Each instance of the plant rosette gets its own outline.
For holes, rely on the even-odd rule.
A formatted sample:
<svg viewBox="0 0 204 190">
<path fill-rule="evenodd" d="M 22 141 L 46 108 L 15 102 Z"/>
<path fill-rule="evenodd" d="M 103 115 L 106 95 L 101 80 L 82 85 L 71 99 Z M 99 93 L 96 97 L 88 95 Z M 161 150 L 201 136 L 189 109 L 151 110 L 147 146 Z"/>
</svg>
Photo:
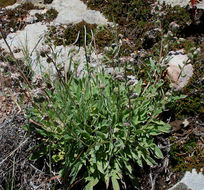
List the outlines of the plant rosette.
<svg viewBox="0 0 204 190">
<path fill-rule="evenodd" d="M 39 124 L 33 127 L 33 123 L 23 127 L 28 130 L 34 129 L 41 137 L 41 144 L 37 145 L 35 153 L 34 152 L 30 159 L 36 159 L 40 157 L 49 155 L 51 161 L 59 164 L 61 169 L 60 176 L 67 180 L 70 185 L 74 183 L 77 177 L 85 179 L 86 189 L 92 189 L 100 181 L 104 181 L 107 188 L 111 180 L 114 189 L 119 189 L 119 181 L 124 184 L 123 175 L 129 176 L 133 183 L 137 180 L 133 173 L 133 167 L 136 163 L 142 168 L 144 163 L 152 166 L 156 164 L 155 158 L 159 159 L 163 158 L 163 154 L 154 141 L 155 136 L 170 132 L 170 125 L 161 121 L 158 117 L 163 111 L 167 103 L 177 100 L 180 97 L 172 97 L 171 94 L 164 94 L 162 88 L 163 82 L 159 80 L 156 83 L 145 86 L 141 79 L 136 83 L 130 83 L 125 76 L 123 82 L 111 75 L 106 75 L 105 72 L 89 72 L 81 78 L 75 77 L 74 71 L 68 78 L 67 82 L 60 82 L 56 80 L 53 84 L 54 88 L 44 90 L 43 100 L 39 101 L 34 101 L 32 107 L 28 109 L 27 117 Z"/>
</svg>

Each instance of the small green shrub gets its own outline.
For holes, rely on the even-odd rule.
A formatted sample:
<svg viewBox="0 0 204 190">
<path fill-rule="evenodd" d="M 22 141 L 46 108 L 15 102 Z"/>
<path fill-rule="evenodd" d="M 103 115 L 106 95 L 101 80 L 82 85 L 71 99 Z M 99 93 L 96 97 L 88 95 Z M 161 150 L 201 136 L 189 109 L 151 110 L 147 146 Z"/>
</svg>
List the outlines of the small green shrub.
<svg viewBox="0 0 204 190">
<path fill-rule="evenodd" d="M 131 85 L 131 81 L 128 81 L 126 76 L 122 78 L 118 76 L 106 75 L 103 71 L 99 72 L 93 72 L 87 63 L 87 74 L 80 78 L 75 75 L 76 73 L 71 74 L 68 72 L 67 81 L 64 80 L 56 81 L 52 84 L 53 88 L 44 90 L 44 95 L 38 99 L 34 99 L 33 105 L 27 112 L 28 117 L 39 124 L 33 128 L 32 123 L 26 127 L 30 130 L 33 129 L 40 134 L 42 143 L 38 145 L 36 153 L 31 156 L 31 160 L 44 156 L 48 156 L 51 161 L 59 165 L 60 170 L 60 175 L 69 185 L 73 184 L 78 177 L 84 178 L 86 189 L 91 189 L 101 180 L 108 186 L 111 180 L 114 189 L 119 189 L 119 181 L 123 182 L 123 176 L 128 176 L 132 181 L 136 180 L 133 169 L 135 164 L 143 167 L 144 163 L 152 166 L 156 164 L 155 158 L 159 159 L 164 156 L 154 141 L 154 137 L 164 133 L 168 133 L 171 126 L 158 119 L 159 114 L 163 111 L 166 103 L 174 99 L 168 95 L 164 95 L 162 88 L 163 82 L 159 80 L 155 84 L 150 84 L 145 87 L 141 79 L 136 83 Z M 151 66 L 154 71 L 158 69 L 155 63 L 151 59 Z"/>
<path fill-rule="evenodd" d="M 58 11 L 53 8 L 49 9 L 45 14 L 46 20 L 47 21 L 49 22 L 54 20 L 58 15 Z"/>
</svg>

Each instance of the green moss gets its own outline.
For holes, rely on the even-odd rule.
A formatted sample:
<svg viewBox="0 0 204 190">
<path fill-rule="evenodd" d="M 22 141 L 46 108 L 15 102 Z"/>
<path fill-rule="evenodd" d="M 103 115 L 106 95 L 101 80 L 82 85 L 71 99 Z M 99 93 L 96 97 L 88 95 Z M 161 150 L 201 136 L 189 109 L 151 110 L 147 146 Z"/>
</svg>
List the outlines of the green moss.
<svg viewBox="0 0 204 190">
<path fill-rule="evenodd" d="M 50 26 L 48 34 L 49 38 L 53 40 L 55 45 L 69 45 L 75 43 L 75 45 L 80 46 L 84 46 L 85 41 L 85 31 L 84 27 L 86 27 L 86 43 L 87 45 L 93 41 L 91 33 L 93 32 L 97 48 L 101 49 L 105 47 L 105 46 L 109 46 L 114 40 L 114 35 L 111 30 L 111 29 L 104 26 L 105 28 L 106 29 L 102 29 L 98 28 L 96 24 L 88 24 L 84 21 L 77 24 L 72 24 L 65 27 L 63 26 L 58 27 Z"/>
<path fill-rule="evenodd" d="M 58 15 L 58 11 L 52 8 L 48 10 L 45 14 L 41 14 L 37 13 L 35 15 L 37 19 L 38 22 L 44 21 L 49 22 L 53 21 Z"/>
<path fill-rule="evenodd" d="M 135 0 L 116 0 L 118 1 L 112 0 L 107 1 L 101 0 L 82 0 L 87 4 L 89 8 L 101 11 L 110 21 L 115 21 L 118 25 L 118 30 L 122 34 L 134 44 L 134 47 L 123 44 L 121 51 L 121 55 L 127 55 L 138 49 L 144 48 L 149 49 L 155 45 L 160 43 L 161 38 L 160 34 L 158 35 L 152 40 L 145 39 L 145 33 L 153 29 L 160 27 L 155 21 L 160 20 L 163 32 L 167 32 L 169 29 L 169 25 L 171 22 L 176 20 L 180 27 L 179 33 L 187 24 L 191 22 L 190 15 L 185 8 L 178 7 L 171 7 L 167 5 L 163 5 L 162 10 L 158 11 L 158 7 L 155 8 L 156 12 L 152 11 L 152 5 L 153 1 Z M 166 13 L 163 15 L 158 15 L 162 12 Z"/>
<path fill-rule="evenodd" d="M 179 30 L 177 32 L 178 34 L 186 27 L 192 22 L 190 17 L 190 13 L 188 12 L 186 8 L 183 8 L 179 6 L 175 6 L 173 7 L 166 5 L 165 7 L 164 5 L 161 11 L 165 11 L 167 13 L 161 17 L 162 27 L 165 33 L 166 32 L 169 30 L 169 24 L 174 21 L 180 26 Z"/>
<path fill-rule="evenodd" d="M 0 0 L 0 7 L 5 7 L 13 4 L 17 1 L 15 0 Z"/>
<path fill-rule="evenodd" d="M 14 9 L 6 9 L 2 16 L 5 17 L 4 22 L 2 22 L 2 26 L 6 34 L 10 33 L 11 29 L 14 32 L 18 30 L 20 30 L 24 28 L 26 24 L 24 20 L 24 19 L 27 15 L 29 10 L 36 9 L 38 8 L 31 3 L 26 3 L 19 6 Z"/>
<path fill-rule="evenodd" d="M 190 171 L 194 168 L 198 171 L 196 172 L 200 172 L 200 170 L 203 166 L 204 164 L 203 149 L 199 144 L 199 140 L 194 135 L 190 135 L 183 143 L 181 143 L 174 138 L 171 138 L 171 143 L 173 143 L 172 147 L 171 145 L 170 156 L 170 164 L 176 172 L 177 171 L 182 171 L 182 172 L 186 171 Z"/>
<path fill-rule="evenodd" d="M 36 13 L 35 16 L 36 17 L 38 22 L 40 22 L 44 20 L 44 14 L 42 14 Z"/>
<path fill-rule="evenodd" d="M 168 107 L 176 113 L 176 115 L 179 119 L 183 119 L 184 117 L 191 116 L 195 116 L 195 115 L 203 112 L 204 108 L 204 102 L 202 100 L 204 97 L 198 94 L 194 95 L 192 95 L 182 100 L 180 100 L 176 103 Z"/>
<path fill-rule="evenodd" d="M 24 9 L 22 10 L 28 11 L 33 9 L 37 9 L 37 7 L 33 6 L 35 5 L 29 2 L 27 3 L 23 3 L 22 6 L 21 4 L 19 8 Z"/>
<path fill-rule="evenodd" d="M 45 20 L 48 22 L 52 21 L 56 18 L 58 14 L 57 10 L 56 10 L 53 8 L 49 9 L 45 14 Z"/>
</svg>

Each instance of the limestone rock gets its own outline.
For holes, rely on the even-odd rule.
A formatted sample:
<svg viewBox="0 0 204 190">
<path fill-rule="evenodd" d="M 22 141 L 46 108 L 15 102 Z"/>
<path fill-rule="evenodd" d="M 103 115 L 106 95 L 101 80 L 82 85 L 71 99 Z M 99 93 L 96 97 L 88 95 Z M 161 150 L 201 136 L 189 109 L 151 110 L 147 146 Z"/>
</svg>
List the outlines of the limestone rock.
<svg viewBox="0 0 204 190">
<path fill-rule="evenodd" d="M 44 0 L 17 0 L 17 3 L 28 3 L 39 4 L 43 4 L 44 2 Z"/>
<path fill-rule="evenodd" d="M 203 172 L 197 173 L 195 169 L 193 169 L 192 172 L 187 171 L 184 176 L 181 180 L 181 181 L 177 183 L 174 187 L 173 187 L 168 190 L 190 190 L 188 189 L 195 190 L 204 190 L 204 175 L 201 173 Z"/>
<path fill-rule="evenodd" d="M 175 90 L 176 91 L 182 90 L 182 88 L 188 84 L 190 78 L 192 77 L 193 73 L 193 68 L 192 64 L 189 64 L 188 61 L 188 56 L 184 54 L 182 50 L 180 51 L 174 52 L 170 52 L 170 54 L 167 59 L 168 59 L 168 63 L 167 74 L 170 79 L 172 82 L 172 86 Z"/>
<path fill-rule="evenodd" d="M 180 26 L 174 21 L 175 22 L 171 22 L 169 25 L 170 30 L 171 28 L 171 31 L 176 32 L 180 29 Z"/>
<path fill-rule="evenodd" d="M 191 1 L 187 0 L 157 0 L 161 3 L 166 2 L 164 3 L 168 4 L 172 6 L 174 6 L 178 5 L 182 7 L 185 7 L 190 4 L 188 3 Z"/>
<path fill-rule="evenodd" d="M 50 6 L 51 7 L 57 10 L 59 13 L 54 23 L 61 24 L 79 23 L 80 22 L 84 20 L 86 22 L 90 24 L 107 24 L 107 19 L 98 11 L 92 10 L 88 10 L 87 7 L 82 1 L 78 0 L 54 0 Z"/>
<path fill-rule="evenodd" d="M 26 47 L 30 53 L 33 49 L 34 49 L 41 36 L 43 36 L 46 30 L 47 30 L 47 26 L 42 24 L 43 23 L 37 22 L 39 23 L 30 24 L 25 27 L 24 30 L 20 31 L 18 31 L 15 33 L 10 33 L 7 37 L 7 41 L 13 51 L 15 51 L 15 49 L 21 49 Z M 7 47 L 2 39 L 0 42 L 1 47 L 7 50 Z"/>
</svg>

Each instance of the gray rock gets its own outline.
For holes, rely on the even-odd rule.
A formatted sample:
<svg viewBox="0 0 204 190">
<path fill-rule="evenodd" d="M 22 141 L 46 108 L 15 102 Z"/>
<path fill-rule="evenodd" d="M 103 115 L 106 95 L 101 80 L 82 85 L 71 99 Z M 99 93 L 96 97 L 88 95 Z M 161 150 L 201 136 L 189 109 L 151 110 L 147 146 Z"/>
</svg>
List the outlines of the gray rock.
<svg viewBox="0 0 204 190">
<path fill-rule="evenodd" d="M 180 90 L 185 86 L 187 85 L 189 81 L 193 74 L 193 68 L 192 64 L 187 63 L 188 61 L 188 56 L 183 53 L 183 50 L 179 50 L 181 51 L 174 52 L 170 52 L 168 57 L 167 58 L 168 61 L 167 66 L 168 64 L 167 73 L 168 77 L 170 78 L 172 82 L 171 86 L 173 87 L 175 91 L 179 91 Z"/>
<path fill-rule="evenodd" d="M 180 25 L 179 25 L 174 21 L 173 23 L 172 21 L 169 25 L 169 27 L 172 32 L 176 32 L 180 29 Z"/>
<path fill-rule="evenodd" d="M 45 32 L 47 29 L 46 25 L 41 24 L 43 23 L 37 22 L 39 23 L 31 24 L 27 25 L 22 31 L 17 31 L 16 33 L 12 33 L 7 36 L 7 39 L 6 39 L 12 50 L 19 49 L 27 48 L 28 52 L 31 52 L 35 47 L 39 40 L 45 33 Z M 8 49 L 6 45 L 3 40 L 2 38 L 0 41 L 0 46 L 8 51 Z M 41 43 L 37 44 L 40 45 L 40 44 Z"/>
<path fill-rule="evenodd" d="M 161 3 L 166 2 L 164 3 L 168 4 L 172 6 L 174 6 L 178 5 L 182 7 L 185 7 L 190 4 L 188 3 L 191 1 L 187 0 L 157 0 Z"/>
<path fill-rule="evenodd" d="M 204 175 L 200 172 L 201 173 L 197 173 L 195 169 L 193 169 L 192 172 L 187 171 L 184 176 L 181 180 L 180 182 L 179 182 L 171 188 L 168 190 L 190 190 L 188 189 L 193 190 L 204 190 Z"/>
<path fill-rule="evenodd" d="M 7 41 L 13 51 L 19 49 L 22 51 L 14 54 L 16 58 L 25 58 L 25 49 L 30 56 L 29 63 L 34 71 L 36 76 L 41 75 L 41 72 L 48 72 L 53 76 L 56 72 L 56 71 L 52 64 L 47 62 L 46 58 L 39 57 L 40 51 L 47 46 L 43 45 L 44 37 L 47 30 L 47 26 L 40 22 L 32 24 L 36 20 L 35 13 L 39 13 L 40 14 L 46 12 L 47 9 L 54 8 L 59 12 L 58 16 L 51 25 L 59 25 L 64 24 L 77 23 L 83 21 L 92 24 L 107 24 L 107 20 L 100 12 L 93 10 L 88 10 L 86 5 L 82 1 L 78 0 L 55 0 L 50 4 L 44 6 L 47 7 L 43 10 L 31 10 L 28 17 L 24 20 L 29 24 L 21 31 L 7 35 Z M 59 47 L 55 47 L 55 51 L 58 55 L 57 63 L 65 67 L 66 71 L 70 58 L 71 57 L 67 57 L 69 51 L 74 48 L 71 46 L 64 48 L 61 46 L 57 46 Z M 79 63 L 77 72 L 81 77 L 85 71 L 85 52 L 82 47 L 73 57 L 73 61 Z M 42 4 L 45 0 L 18 0 L 14 7 L 21 3 L 30 2 L 36 4 Z M 99 56 L 97 57 L 93 51 L 91 58 L 91 67 L 96 67 L 98 62 L 97 59 L 102 59 Z M 0 41 L 0 46 L 9 52 L 8 48 L 2 39 Z M 78 47 L 74 47 L 76 49 Z"/>
<path fill-rule="evenodd" d="M 42 14 L 46 13 L 47 9 L 41 10 L 42 9 L 38 10 L 33 9 L 35 10 L 31 10 L 30 9 L 29 14 L 25 20 L 26 23 L 31 24 L 35 23 L 37 20 L 37 16 L 36 18 L 35 14 Z"/>
<path fill-rule="evenodd" d="M 39 4 L 43 4 L 44 2 L 44 0 L 17 0 L 17 3 L 28 3 Z"/>
<path fill-rule="evenodd" d="M 196 2 L 196 7 L 199 9 L 204 9 L 204 0 L 201 1 L 200 0 L 197 4 Z"/>
<path fill-rule="evenodd" d="M 184 183 L 180 183 L 173 188 L 170 190 L 188 190 L 187 184 L 186 186 Z"/>
<path fill-rule="evenodd" d="M 47 7 L 51 7 L 57 10 L 59 13 L 57 17 L 54 22 L 54 23 L 67 24 L 74 23 L 78 23 L 84 20 L 86 22 L 92 24 L 107 24 L 107 20 L 99 11 L 91 10 L 87 9 L 87 7 L 82 1 L 78 0 L 55 0 Z"/>
<path fill-rule="evenodd" d="M 8 9 L 12 10 L 18 7 L 19 5 L 20 7 L 20 3 L 16 3 L 12 5 L 6 7 L 6 9 Z"/>
</svg>

